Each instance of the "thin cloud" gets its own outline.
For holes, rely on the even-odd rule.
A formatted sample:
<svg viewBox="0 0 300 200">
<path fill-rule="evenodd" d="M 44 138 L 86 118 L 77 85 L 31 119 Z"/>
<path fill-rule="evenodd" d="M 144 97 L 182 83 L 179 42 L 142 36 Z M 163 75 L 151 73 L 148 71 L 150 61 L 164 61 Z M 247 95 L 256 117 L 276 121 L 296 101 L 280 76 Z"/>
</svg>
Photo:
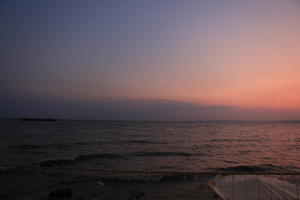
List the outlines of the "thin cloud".
<svg viewBox="0 0 300 200">
<path fill-rule="evenodd" d="M 208 106 L 190 102 L 184 102 L 160 99 L 142 99 L 106 100 L 100 100 L 96 102 L 88 102 L 69 100 L 59 100 L 31 99 L 18 98 L 14 99 L 2 99 L 0 102 L 0 108 L 1 110 L 0 117 L 14 117 L 18 118 L 25 117 L 46 117 L 72 119 L 85 119 L 108 120 L 154 120 L 173 121 L 206 120 L 295 120 L 300 118 L 300 111 L 285 111 L 265 109 L 244 109 L 236 107 L 223 105 L 218 105 Z"/>
</svg>

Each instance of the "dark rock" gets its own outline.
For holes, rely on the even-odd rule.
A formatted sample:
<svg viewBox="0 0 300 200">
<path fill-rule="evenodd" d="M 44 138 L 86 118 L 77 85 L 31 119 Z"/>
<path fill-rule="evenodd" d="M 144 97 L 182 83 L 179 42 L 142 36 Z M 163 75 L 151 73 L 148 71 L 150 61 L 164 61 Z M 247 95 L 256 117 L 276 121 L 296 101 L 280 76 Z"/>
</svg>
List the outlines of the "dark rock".
<svg viewBox="0 0 300 200">
<path fill-rule="evenodd" d="M 52 164 L 48 163 L 40 163 L 40 166 L 43 167 L 52 167 Z"/>
<path fill-rule="evenodd" d="M 161 177 L 160 180 L 161 181 L 166 181 L 164 182 L 173 181 L 177 181 L 184 180 L 184 176 L 178 175 L 165 175 Z"/>
<path fill-rule="evenodd" d="M 130 196 L 136 198 L 134 199 L 139 199 L 146 195 L 146 193 L 142 191 L 138 190 L 134 190 L 130 192 Z"/>
<path fill-rule="evenodd" d="M 67 186 L 65 185 L 71 185 L 76 183 L 76 181 L 74 180 L 62 180 L 64 181 L 60 181 L 59 184 Z"/>
<path fill-rule="evenodd" d="M 56 198 L 60 198 L 60 199 L 64 198 L 68 198 L 72 197 L 72 192 L 70 188 L 61 188 L 50 192 L 49 195 L 49 197 Z"/>
</svg>

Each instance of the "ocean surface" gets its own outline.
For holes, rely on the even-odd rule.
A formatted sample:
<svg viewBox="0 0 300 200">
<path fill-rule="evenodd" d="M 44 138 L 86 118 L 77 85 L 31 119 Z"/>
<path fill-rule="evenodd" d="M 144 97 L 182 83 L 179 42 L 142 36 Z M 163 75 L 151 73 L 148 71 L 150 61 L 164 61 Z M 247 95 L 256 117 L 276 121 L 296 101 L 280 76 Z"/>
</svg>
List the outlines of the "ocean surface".
<svg viewBox="0 0 300 200">
<path fill-rule="evenodd" d="M 23 120 L 0 120 L 0 165 L 45 164 L 59 166 L 128 170 L 195 171 L 228 170 L 226 169 L 241 170 L 270 171 L 300 171 L 300 123 L 294 122 L 149 122 L 127 121 L 84 121 L 62 120 L 49 122 L 45 121 L 24 121 Z"/>
</svg>

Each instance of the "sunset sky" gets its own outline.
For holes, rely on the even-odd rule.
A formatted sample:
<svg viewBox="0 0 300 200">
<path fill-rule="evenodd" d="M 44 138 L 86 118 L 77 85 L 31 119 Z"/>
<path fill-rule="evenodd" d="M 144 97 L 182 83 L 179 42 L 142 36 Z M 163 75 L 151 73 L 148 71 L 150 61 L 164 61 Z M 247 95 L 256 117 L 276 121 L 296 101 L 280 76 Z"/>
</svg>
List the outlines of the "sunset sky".
<svg viewBox="0 0 300 200">
<path fill-rule="evenodd" d="M 249 1 L 231 0 L 125 0 L 76 1 L 4 0 L 0 2 L 0 74 L 1 79 L 0 92 L 0 117 L 51 117 L 77 119 L 162 120 L 293 120 L 300 119 L 300 0 L 253 0 Z"/>
</svg>

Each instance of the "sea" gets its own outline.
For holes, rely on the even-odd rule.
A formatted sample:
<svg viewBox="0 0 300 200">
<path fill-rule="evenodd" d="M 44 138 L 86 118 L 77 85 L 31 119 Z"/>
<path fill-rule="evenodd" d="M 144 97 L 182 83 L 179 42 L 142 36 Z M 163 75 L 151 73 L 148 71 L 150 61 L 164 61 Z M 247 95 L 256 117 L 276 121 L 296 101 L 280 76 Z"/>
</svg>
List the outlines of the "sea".
<svg viewBox="0 0 300 200">
<path fill-rule="evenodd" d="M 17 119 L 1 119 L 0 124 L 0 165 L 31 165 L 42 164 L 49 166 L 88 168 L 94 168 L 116 170 L 174 171 L 198 172 L 231 170 L 242 171 L 276 172 L 281 171 L 300 171 L 300 122 L 256 122 L 222 121 L 163 122 L 149 121 L 103 121 L 81 120 L 35 121 L 24 121 Z"/>
</svg>

